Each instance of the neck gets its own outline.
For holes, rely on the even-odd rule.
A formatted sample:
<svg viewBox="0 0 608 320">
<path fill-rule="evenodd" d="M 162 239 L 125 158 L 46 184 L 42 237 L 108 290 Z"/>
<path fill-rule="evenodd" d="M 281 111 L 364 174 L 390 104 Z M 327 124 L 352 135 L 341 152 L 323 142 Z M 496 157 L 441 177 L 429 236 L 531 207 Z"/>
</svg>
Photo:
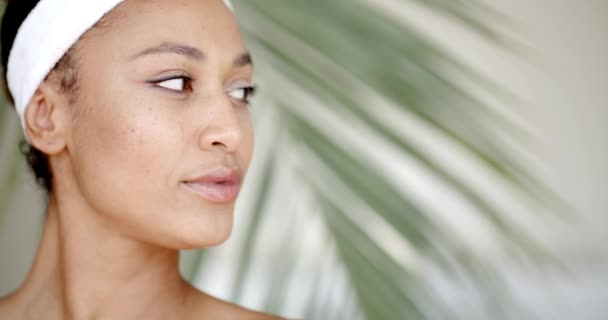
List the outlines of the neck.
<svg viewBox="0 0 608 320">
<path fill-rule="evenodd" d="M 82 206 L 52 198 L 49 205 L 41 242 L 33 266 L 20 292 L 28 306 L 37 306 L 27 310 L 46 310 L 43 318 L 32 314 L 33 318 L 58 319 L 165 319 L 180 318 L 190 286 L 180 277 L 178 269 L 179 252 L 147 244 L 122 235 L 108 227 Z"/>
</svg>

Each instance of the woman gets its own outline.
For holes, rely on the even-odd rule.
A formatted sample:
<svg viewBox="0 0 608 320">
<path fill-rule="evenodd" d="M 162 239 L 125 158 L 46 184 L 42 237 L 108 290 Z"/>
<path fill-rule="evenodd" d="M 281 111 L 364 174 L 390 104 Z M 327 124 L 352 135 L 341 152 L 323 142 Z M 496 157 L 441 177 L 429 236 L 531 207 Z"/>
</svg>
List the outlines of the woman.
<svg viewBox="0 0 608 320">
<path fill-rule="evenodd" d="M 252 156 L 253 136 L 248 107 L 248 99 L 253 90 L 251 60 L 243 44 L 229 3 L 218 0 L 48 0 L 20 1 L 9 2 L 2 27 L 3 61 L 9 88 L 30 146 L 27 157 L 40 182 L 49 189 L 49 203 L 41 242 L 32 268 L 22 286 L 13 294 L 0 300 L 0 319 L 278 319 L 271 316 L 243 309 L 201 293 L 181 278 L 178 272 L 178 250 L 212 246 L 222 243 L 231 233 L 234 203 Z"/>
</svg>

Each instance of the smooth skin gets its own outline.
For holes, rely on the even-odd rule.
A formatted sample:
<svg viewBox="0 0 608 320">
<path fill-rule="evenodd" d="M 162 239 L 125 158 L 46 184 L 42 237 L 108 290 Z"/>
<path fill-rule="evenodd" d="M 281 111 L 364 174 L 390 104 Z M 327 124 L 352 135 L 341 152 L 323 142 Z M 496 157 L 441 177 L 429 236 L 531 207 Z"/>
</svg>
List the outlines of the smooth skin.
<svg viewBox="0 0 608 320">
<path fill-rule="evenodd" d="M 195 289 L 180 276 L 178 270 L 178 250 L 213 246 L 224 242 L 232 231 L 234 202 L 218 203 L 207 200 L 186 187 L 185 182 L 220 166 L 239 170 L 245 176 L 253 152 L 253 135 L 245 89 L 252 84 L 253 71 L 233 14 L 220 0 L 126 0 L 109 14 L 109 24 L 89 30 L 74 49 L 78 68 L 78 94 L 73 96 L 61 91 L 53 73 L 41 84 L 26 111 L 26 133 L 31 144 L 48 155 L 54 178 L 42 239 L 32 269 L 18 291 L 0 300 L 0 319 L 157 319 L 244 320 L 280 318 L 247 310 L 214 298 Z"/>
</svg>

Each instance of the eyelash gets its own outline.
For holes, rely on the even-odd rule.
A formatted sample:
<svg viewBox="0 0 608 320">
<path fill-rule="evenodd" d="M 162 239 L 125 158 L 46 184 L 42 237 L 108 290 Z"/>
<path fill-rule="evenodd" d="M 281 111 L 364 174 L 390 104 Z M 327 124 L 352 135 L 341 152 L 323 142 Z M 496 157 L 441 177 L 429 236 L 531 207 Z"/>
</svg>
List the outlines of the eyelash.
<svg viewBox="0 0 608 320">
<path fill-rule="evenodd" d="M 148 81 L 148 83 L 152 84 L 161 89 L 174 94 L 182 94 L 186 91 L 191 91 L 192 89 L 191 82 L 192 84 L 193 79 L 185 74 L 180 74 L 182 75 L 175 75 L 153 80 Z M 180 79 L 184 81 L 184 89 L 182 90 L 177 90 L 164 87 L 160 85 L 161 83 L 173 80 L 180 80 Z"/>
<path fill-rule="evenodd" d="M 246 104 L 250 104 L 250 98 L 254 96 L 256 96 L 255 95 L 257 91 L 257 87 L 255 85 L 253 86 L 242 87 L 235 90 L 244 90 L 244 99 L 240 99 L 236 98 L 235 99 L 239 100 L 245 103 Z"/>
<path fill-rule="evenodd" d="M 152 84 L 153 84 L 160 89 L 164 90 L 173 94 L 182 94 L 186 91 L 192 91 L 192 86 L 191 84 L 193 80 L 191 77 L 182 74 L 182 75 L 169 76 L 169 77 L 147 81 Z M 240 101 L 246 104 L 250 104 L 250 97 L 254 96 L 257 92 L 257 88 L 255 85 L 253 86 L 242 87 L 234 90 L 244 90 L 244 99 L 235 98 L 231 96 L 231 97 Z M 184 85 L 185 89 L 183 90 L 178 90 L 172 89 L 158 85 L 162 83 L 173 80 L 178 80 L 178 78 L 185 81 Z"/>
</svg>

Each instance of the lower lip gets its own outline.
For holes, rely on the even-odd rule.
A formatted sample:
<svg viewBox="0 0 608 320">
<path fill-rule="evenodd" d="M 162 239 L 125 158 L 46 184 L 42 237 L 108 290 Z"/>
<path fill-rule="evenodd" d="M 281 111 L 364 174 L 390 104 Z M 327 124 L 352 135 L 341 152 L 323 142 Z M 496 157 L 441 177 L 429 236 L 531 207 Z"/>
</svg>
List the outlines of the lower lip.
<svg viewBox="0 0 608 320">
<path fill-rule="evenodd" d="M 190 189 L 196 193 L 209 201 L 219 203 L 229 203 L 235 201 L 239 193 L 241 185 L 233 183 L 187 183 L 186 181 L 185 185 Z"/>
</svg>

